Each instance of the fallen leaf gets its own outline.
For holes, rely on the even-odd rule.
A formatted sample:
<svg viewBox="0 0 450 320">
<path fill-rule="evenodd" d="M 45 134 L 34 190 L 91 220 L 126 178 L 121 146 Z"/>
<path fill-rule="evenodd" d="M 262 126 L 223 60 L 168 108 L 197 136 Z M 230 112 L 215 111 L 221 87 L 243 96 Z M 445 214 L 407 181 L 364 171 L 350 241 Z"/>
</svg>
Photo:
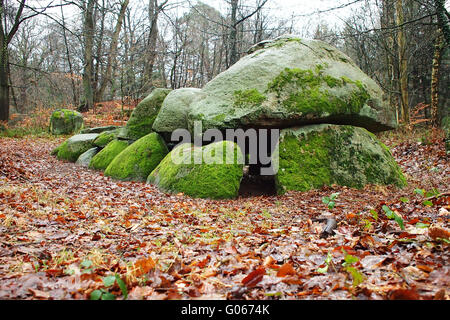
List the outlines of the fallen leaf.
<svg viewBox="0 0 450 320">
<path fill-rule="evenodd" d="M 253 271 L 249 274 L 242 280 L 242 284 L 248 287 L 253 287 L 261 281 L 266 272 L 264 267 L 260 267 Z"/>
</svg>

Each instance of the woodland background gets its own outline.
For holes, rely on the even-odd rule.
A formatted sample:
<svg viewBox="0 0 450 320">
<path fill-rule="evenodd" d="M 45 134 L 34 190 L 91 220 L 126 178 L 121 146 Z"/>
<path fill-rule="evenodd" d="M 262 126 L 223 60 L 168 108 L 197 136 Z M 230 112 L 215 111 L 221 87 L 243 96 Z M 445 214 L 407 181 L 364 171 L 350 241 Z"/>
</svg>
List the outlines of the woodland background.
<svg viewBox="0 0 450 320">
<path fill-rule="evenodd" d="M 279 18 L 273 9 L 278 3 L 274 0 L 217 0 L 222 12 L 200 1 L 190 0 L 74 0 L 36 1 L 2 0 L 1 4 L 0 107 L 0 120 L 21 120 L 24 114 L 45 112 L 63 106 L 95 113 L 95 104 L 106 101 L 115 101 L 122 113 L 133 107 L 155 87 L 200 87 L 240 59 L 252 44 L 287 33 L 297 34 L 301 37 L 319 39 L 334 45 L 352 58 L 362 70 L 378 82 L 396 108 L 399 123 L 416 124 L 423 121 L 439 124 L 440 119 L 448 113 L 449 97 L 450 52 L 448 44 L 450 35 L 448 11 L 444 0 L 376 0 L 336 1 L 334 7 L 324 7 L 314 12 L 303 12 L 300 3 L 289 18 Z M 344 9 L 351 9 L 353 14 L 337 23 L 323 19 L 324 15 L 331 12 L 337 15 Z"/>
</svg>

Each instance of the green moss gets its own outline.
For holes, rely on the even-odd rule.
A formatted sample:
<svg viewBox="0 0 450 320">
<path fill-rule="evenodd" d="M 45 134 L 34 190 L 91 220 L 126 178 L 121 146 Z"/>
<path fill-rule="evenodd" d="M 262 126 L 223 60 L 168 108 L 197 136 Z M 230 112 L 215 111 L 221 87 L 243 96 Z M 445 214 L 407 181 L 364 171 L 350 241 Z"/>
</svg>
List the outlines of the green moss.
<svg viewBox="0 0 450 320">
<path fill-rule="evenodd" d="M 225 120 L 226 116 L 225 114 L 221 114 L 216 116 L 212 119 L 215 121 L 221 122 Z"/>
<path fill-rule="evenodd" d="M 304 191 L 321 187 L 325 185 L 337 184 L 357 188 L 361 188 L 368 183 L 387 185 L 391 184 L 401 187 L 406 185 L 406 180 L 387 147 L 380 143 L 373 134 L 364 129 L 350 126 L 320 125 L 314 125 L 295 130 L 288 130 L 282 137 L 279 148 L 279 170 L 277 176 L 277 186 L 280 193 L 286 190 L 295 190 Z"/>
<path fill-rule="evenodd" d="M 50 132 L 57 135 L 62 134 L 68 134 L 80 131 L 83 126 L 83 120 L 82 115 L 78 112 L 72 110 L 66 109 L 58 109 L 53 112 L 50 119 Z"/>
<path fill-rule="evenodd" d="M 105 147 L 105 146 L 116 138 L 118 133 L 118 130 L 114 130 L 112 131 L 105 131 L 99 134 L 99 135 L 94 141 L 94 145 L 98 146 L 99 147 Z"/>
<path fill-rule="evenodd" d="M 77 157 L 72 156 L 71 152 L 70 154 L 67 148 L 68 142 L 67 140 L 66 140 L 59 146 L 53 150 L 56 154 L 58 159 L 63 159 L 71 161 L 76 161 Z"/>
<path fill-rule="evenodd" d="M 316 115 L 329 114 L 335 114 L 358 113 L 371 97 L 361 82 L 351 80 L 343 77 L 339 79 L 328 75 L 324 75 L 322 71 L 324 69 L 322 65 L 317 65 L 314 71 L 310 70 L 304 70 L 296 68 L 292 69 L 287 68 L 271 81 L 268 85 L 267 92 L 274 92 L 280 103 L 290 111 Z M 340 98 L 335 94 L 330 93 L 327 87 L 331 89 L 343 87 L 345 85 L 354 87 L 351 93 L 344 98 Z M 292 92 L 286 96 L 286 92 Z"/>
<path fill-rule="evenodd" d="M 268 48 L 273 47 L 280 48 L 287 44 L 287 43 L 291 43 L 295 42 L 301 44 L 302 42 L 300 38 L 281 38 L 266 45 L 264 46 Z"/>
<path fill-rule="evenodd" d="M 234 106 L 240 108 L 252 107 L 256 107 L 260 105 L 266 100 L 266 96 L 262 94 L 256 89 L 251 89 L 247 90 L 238 90 L 234 92 Z"/>
<path fill-rule="evenodd" d="M 126 125 L 124 132 L 126 133 L 124 137 L 131 139 L 138 139 L 152 132 L 152 127 L 155 120 L 164 100 L 167 95 L 171 90 L 169 89 L 165 89 L 157 88 L 149 95 L 138 104 L 131 115 Z"/>
<path fill-rule="evenodd" d="M 103 149 L 93 157 L 89 165 L 89 168 L 100 170 L 105 170 L 108 166 L 114 159 L 118 155 L 126 148 L 128 147 L 128 142 L 121 140 L 113 140 L 107 144 L 105 148 Z"/>
<path fill-rule="evenodd" d="M 233 198 L 237 196 L 243 173 L 243 156 L 237 145 L 231 142 L 225 141 L 221 141 L 202 148 L 185 145 L 176 148 L 168 155 L 164 159 L 158 166 L 149 176 L 147 182 L 156 184 L 162 190 L 166 192 L 182 192 L 192 197 L 218 199 Z M 222 159 L 222 163 L 211 163 L 206 160 L 210 157 L 218 157 L 215 159 Z"/>
<path fill-rule="evenodd" d="M 326 135 L 322 135 L 318 133 L 313 133 L 309 135 L 307 140 L 303 134 L 301 138 L 291 133 L 284 137 L 280 146 L 279 162 L 280 170 L 277 176 L 277 185 L 288 190 L 293 190 L 306 191 L 315 188 L 319 188 L 325 185 L 330 185 L 332 182 L 332 177 L 331 169 L 329 165 L 330 161 L 330 154 L 327 146 L 331 143 Z M 283 191 L 279 187 L 279 192 Z"/>
<path fill-rule="evenodd" d="M 139 139 L 119 153 L 107 167 L 105 171 L 105 175 L 120 180 L 126 180 L 145 181 L 152 170 L 155 168 L 168 152 L 168 150 L 162 138 L 157 133 L 151 133 Z"/>
<path fill-rule="evenodd" d="M 94 147 L 93 141 L 99 134 L 79 134 L 73 136 L 65 141 L 58 147 L 56 149 L 52 151 L 56 153 L 58 159 L 62 159 L 70 161 L 75 162 L 81 154 Z"/>
</svg>

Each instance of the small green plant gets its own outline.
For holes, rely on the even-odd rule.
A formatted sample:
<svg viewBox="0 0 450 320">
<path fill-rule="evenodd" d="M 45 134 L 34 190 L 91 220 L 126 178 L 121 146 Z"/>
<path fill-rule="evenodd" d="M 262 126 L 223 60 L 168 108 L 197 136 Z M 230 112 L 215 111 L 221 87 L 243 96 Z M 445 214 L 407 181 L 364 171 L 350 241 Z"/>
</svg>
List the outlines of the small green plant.
<svg viewBox="0 0 450 320">
<path fill-rule="evenodd" d="M 123 280 L 122 280 L 118 274 L 114 274 L 116 275 L 107 276 L 102 279 L 103 281 L 104 288 L 98 289 L 91 292 L 90 297 L 91 300 L 115 300 L 116 296 L 108 291 L 106 288 L 108 288 L 113 287 L 116 282 L 121 291 L 124 298 L 125 299 L 127 299 L 128 295 L 128 293 L 126 285 Z"/>
<path fill-rule="evenodd" d="M 389 219 L 394 219 L 400 227 L 402 231 L 403 230 L 405 229 L 403 221 L 403 219 L 388 207 L 389 206 L 383 205 L 382 208 L 385 213 L 386 217 Z"/>
<path fill-rule="evenodd" d="M 332 260 L 332 256 L 331 252 L 328 252 L 327 257 L 325 260 L 325 266 L 321 268 L 318 268 L 317 271 L 318 273 L 322 273 L 324 274 L 328 272 L 329 265 L 331 264 Z"/>
<path fill-rule="evenodd" d="M 349 254 L 343 249 L 342 250 L 345 255 L 344 260 L 344 261 L 342 265 L 347 272 L 352 276 L 353 282 L 352 284 L 354 288 L 355 287 L 362 283 L 364 281 L 364 277 L 362 273 L 357 270 L 354 266 L 354 264 L 358 262 L 359 258 L 356 257 Z"/>
<path fill-rule="evenodd" d="M 327 204 L 329 209 L 332 210 L 334 208 L 335 204 L 335 200 L 339 195 L 341 193 L 334 193 L 329 196 L 329 197 L 327 196 L 322 198 L 322 202 L 325 204 Z"/>
<path fill-rule="evenodd" d="M 92 261 L 88 260 L 83 260 L 80 264 L 82 270 L 80 271 L 84 274 L 85 273 L 92 273 L 93 270 L 92 265 L 93 265 Z"/>
<path fill-rule="evenodd" d="M 405 197 L 401 197 L 399 200 L 404 203 L 408 203 L 409 201 L 409 199 Z"/>
<path fill-rule="evenodd" d="M 264 218 L 269 219 L 273 218 L 272 217 L 270 213 L 269 213 L 267 209 L 263 209 L 261 214 Z"/>
<path fill-rule="evenodd" d="M 378 219 L 378 212 L 376 210 L 372 209 L 371 208 L 370 212 L 373 218 L 377 221 Z"/>
</svg>

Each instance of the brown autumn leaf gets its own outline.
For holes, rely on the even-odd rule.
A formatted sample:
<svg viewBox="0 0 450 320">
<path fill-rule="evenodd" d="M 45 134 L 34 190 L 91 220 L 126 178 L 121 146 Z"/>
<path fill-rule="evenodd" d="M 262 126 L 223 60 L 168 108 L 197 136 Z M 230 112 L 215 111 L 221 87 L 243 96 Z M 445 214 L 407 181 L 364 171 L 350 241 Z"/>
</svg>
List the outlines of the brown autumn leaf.
<svg viewBox="0 0 450 320">
<path fill-rule="evenodd" d="M 284 263 L 280 268 L 277 273 L 277 277 L 285 277 L 289 275 L 296 275 L 296 272 L 293 267 L 291 263 Z"/>
<path fill-rule="evenodd" d="M 415 289 L 398 289 L 391 291 L 388 296 L 390 300 L 420 300 L 420 296 L 416 291 Z"/>
<path fill-rule="evenodd" d="M 437 240 L 439 238 L 449 240 L 450 236 L 450 231 L 447 229 L 442 227 L 436 226 L 431 226 L 428 230 L 428 234 L 433 240 Z"/>
<path fill-rule="evenodd" d="M 152 258 L 150 257 L 146 258 L 144 258 L 139 260 L 134 263 L 134 275 L 137 277 L 139 277 L 145 274 L 146 274 L 156 266 L 156 264 Z"/>
<path fill-rule="evenodd" d="M 262 279 L 266 272 L 265 268 L 263 267 L 261 267 L 256 269 L 249 274 L 242 280 L 242 284 L 248 287 L 253 287 L 257 285 Z"/>
<path fill-rule="evenodd" d="M 50 298 L 50 293 L 41 290 L 29 288 L 28 290 L 32 293 L 34 298 L 40 299 L 44 299 L 45 300 Z"/>
</svg>

